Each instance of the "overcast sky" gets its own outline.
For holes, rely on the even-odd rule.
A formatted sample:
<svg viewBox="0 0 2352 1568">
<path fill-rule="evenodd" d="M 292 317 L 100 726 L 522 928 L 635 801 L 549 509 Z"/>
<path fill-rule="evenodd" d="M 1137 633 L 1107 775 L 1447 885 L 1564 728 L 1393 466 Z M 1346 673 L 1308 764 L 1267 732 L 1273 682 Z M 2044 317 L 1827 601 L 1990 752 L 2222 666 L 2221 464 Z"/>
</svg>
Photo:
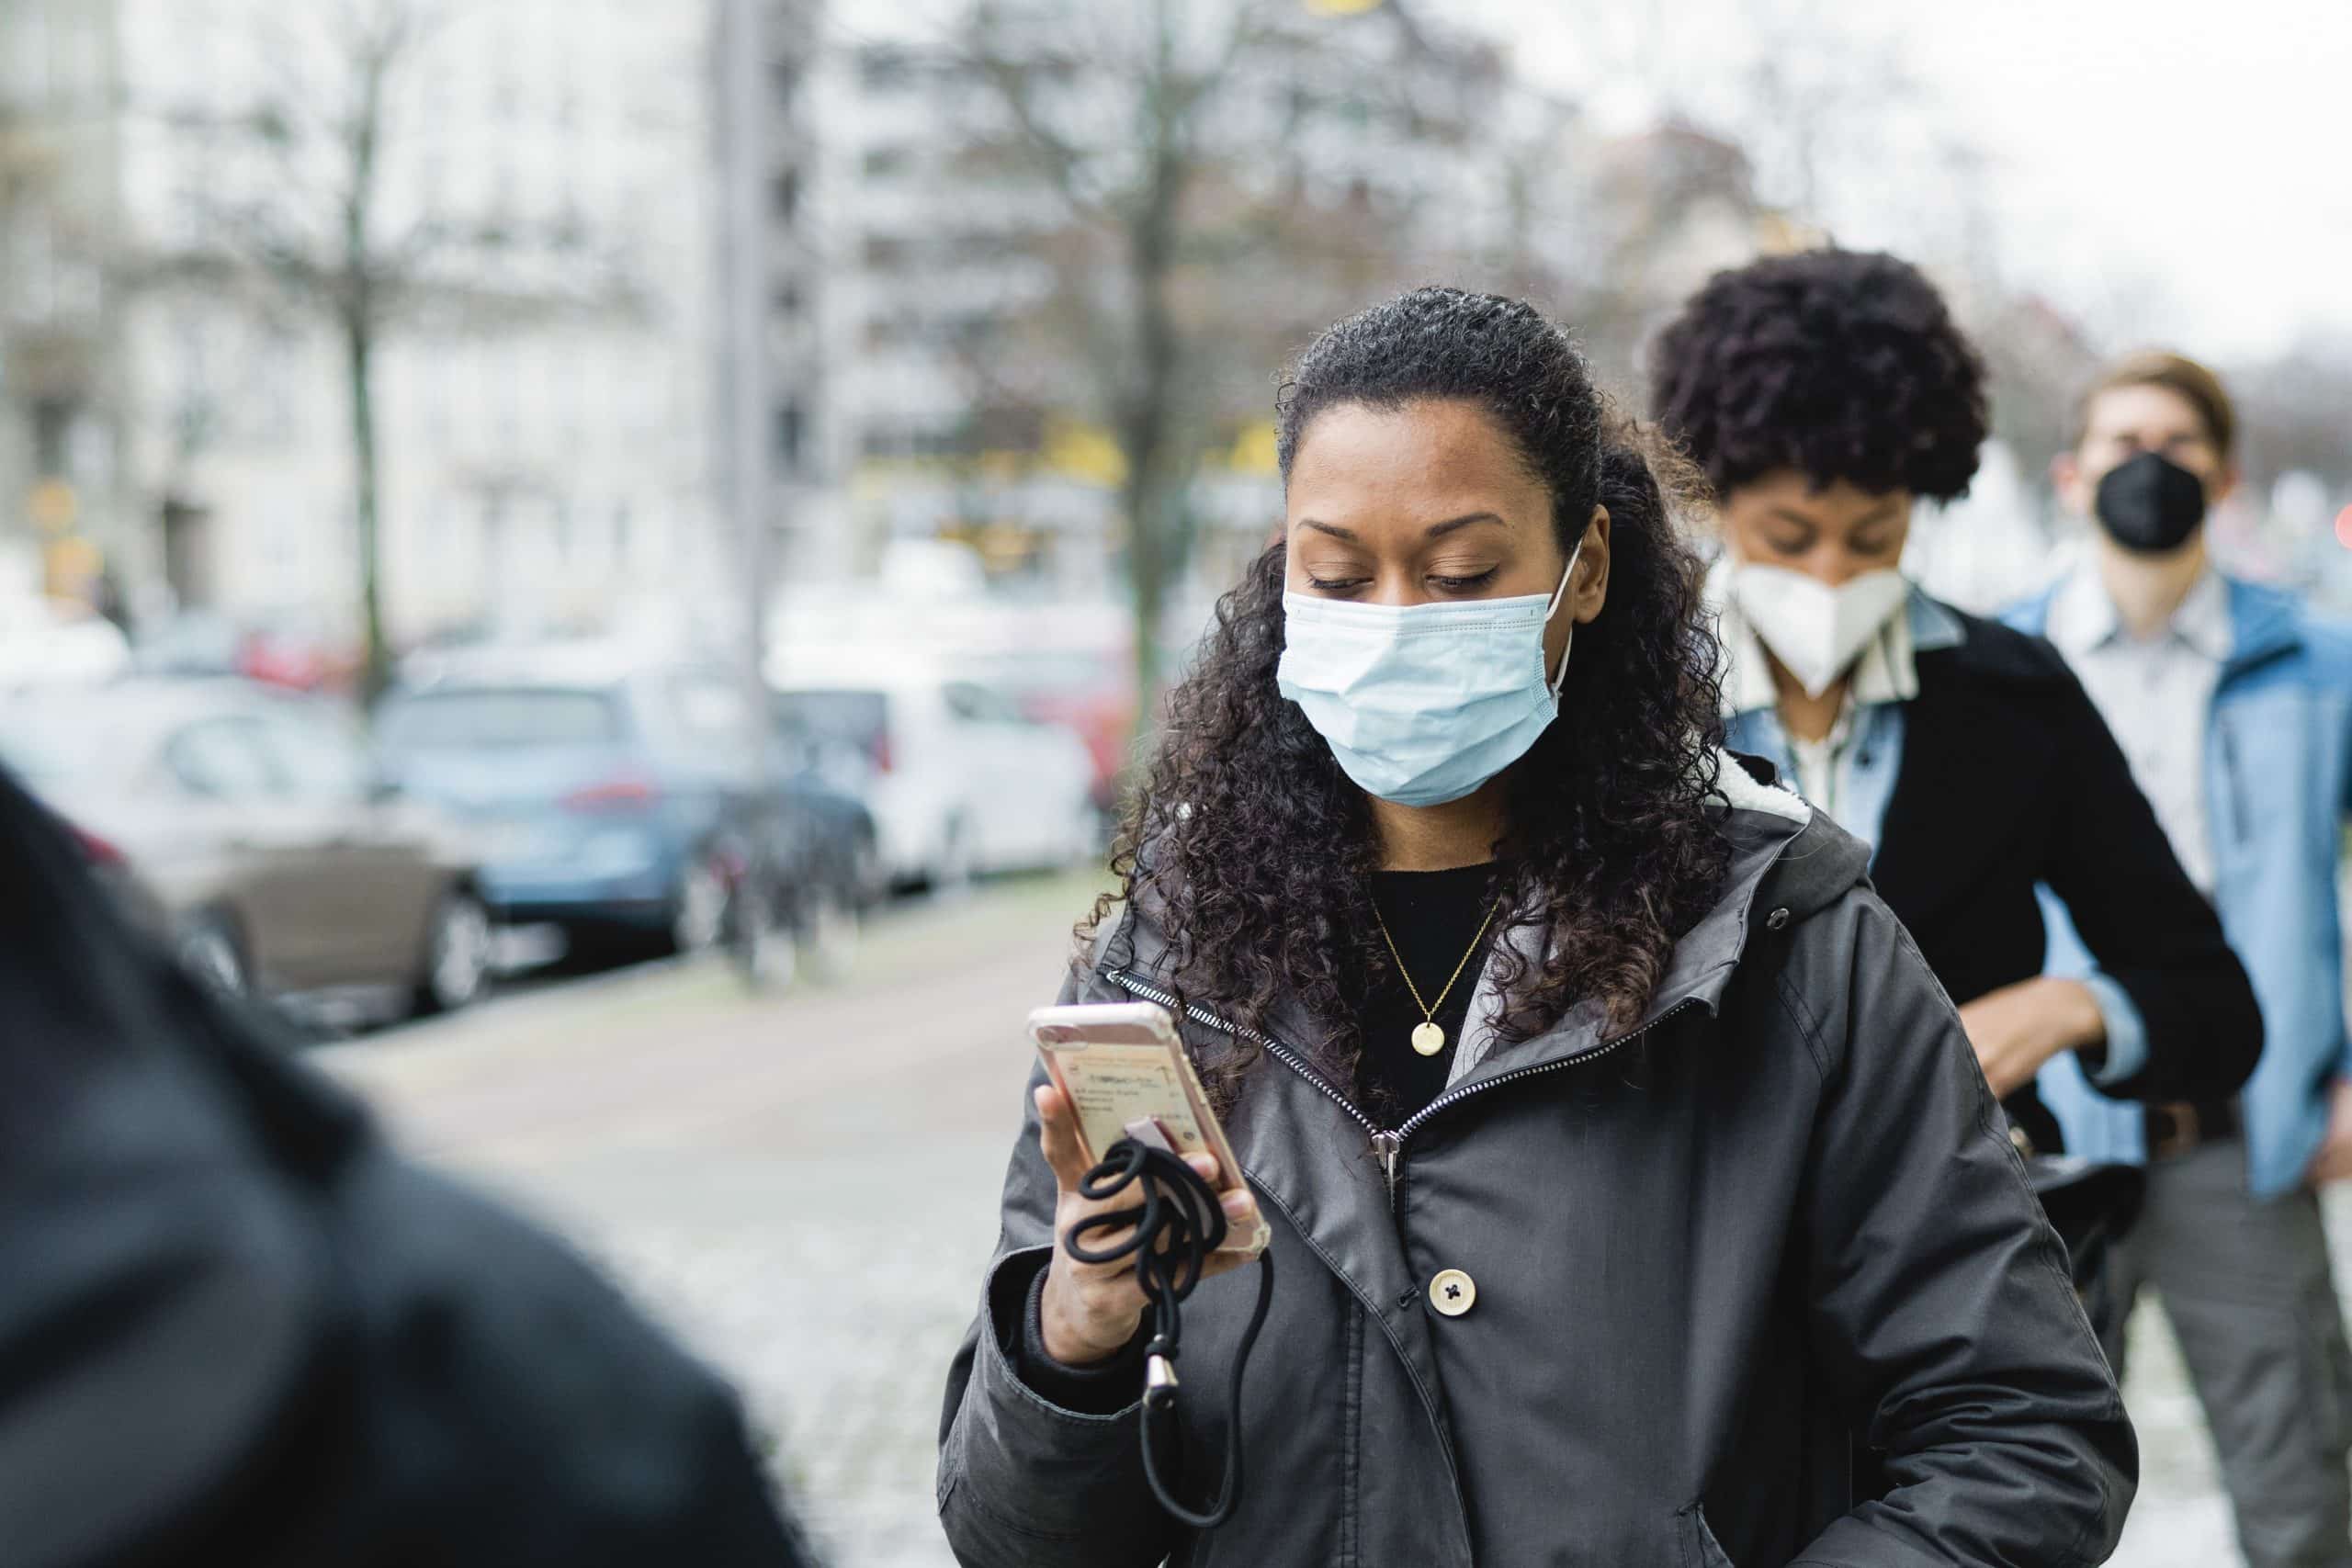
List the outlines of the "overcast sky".
<svg viewBox="0 0 2352 1568">
<path fill-rule="evenodd" d="M 1874 72 L 1871 58 L 1902 58 L 1924 90 L 1890 109 L 1897 137 L 1932 134 L 1980 149 L 1992 222 L 1984 237 L 2004 276 L 2041 288 L 2112 339 L 2165 339 L 2220 359 L 2265 355 L 2313 330 L 2352 343 L 2352 0 L 1444 0 L 1439 14 L 1477 20 L 1515 39 L 1521 68 L 1571 91 L 1606 121 L 1630 128 L 1670 96 L 1702 118 L 1738 115 L 1758 37 L 1778 33 L 1789 73 L 1801 84 Z M 1933 222 L 1893 196 L 1907 186 L 1898 171 L 1887 196 L 1832 193 L 1833 222 L 1848 243 L 1916 246 Z"/>
</svg>

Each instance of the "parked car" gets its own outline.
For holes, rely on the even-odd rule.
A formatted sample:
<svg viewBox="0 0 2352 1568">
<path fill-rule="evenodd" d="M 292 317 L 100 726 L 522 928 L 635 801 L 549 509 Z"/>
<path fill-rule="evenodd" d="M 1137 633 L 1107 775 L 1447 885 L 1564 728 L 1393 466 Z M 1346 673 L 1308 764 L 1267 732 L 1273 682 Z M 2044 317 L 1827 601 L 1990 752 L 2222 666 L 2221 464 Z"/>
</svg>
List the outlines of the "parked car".
<svg viewBox="0 0 2352 1568">
<path fill-rule="evenodd" d="M 1005 693 L 1027 719 L 1069 728 L 1085 741 L 1093 766 L 1093 803 L 1105 819 L 1114 811 L 1129 764 L 1137 716 L 1132 648 L 1121 646 L 1095 648 L 1042 648 L 987 654 L 972 660 L 968 671 L 991 688 Z"/>
<path fill-rule="evenodd" d="M 215 611 L 195 610 L 182 613 L 143 633 L 132 651 L 135 668 L 145 673 L 181 675 L 232 675 L 293 691 L 347 694 L 355 687 L 362 655 L 356 640 L 316 615 L 292 610 L 238 617 Z"/>
<path fill-rule="evenodd" d="M 90 858 L 196 970 L 226 987 L 274 997 L 334 995 L 371 1014 L 454 1009 L 478 998 L 491 983 L 494 931 L 466 840 L 443 816 L 379 784 L 356 726 L 332 709 L 232 681 L 132 679 L 97 689 L 26 693 L 0 704 L 0 755 L 74 829 Z"/>
<path fill-rule="evenodd" d="M 481 886 L 497 914 L 514 924 L 559 923 L 580 944 L 702 952 L 720 941 L 750 860 L 763 806 L 752 703 L 734 671 L 649 655 L 627 645 L 582 641 L 442 653 L 389 694 L 377 714 L 379 753 L 386 774 L 481 829 L 488 842 Z"/>
<path fill-rule="evenodd" d="M 894 885 L 955 885 L 975 874 L 1073 864 L 1093 856 L 1100 840 L 1094 763 L 1084 742 L 1068 728 L 1028 719 L 1001 691 L 949 673 L 882 670 L 861 660 L 835 671 L 812 669 L 805 662 L 776 671 L 778 724 L 817 738 L 833 773 L 865 800 L 876 823 L 882 867 Z"/>
</svg>

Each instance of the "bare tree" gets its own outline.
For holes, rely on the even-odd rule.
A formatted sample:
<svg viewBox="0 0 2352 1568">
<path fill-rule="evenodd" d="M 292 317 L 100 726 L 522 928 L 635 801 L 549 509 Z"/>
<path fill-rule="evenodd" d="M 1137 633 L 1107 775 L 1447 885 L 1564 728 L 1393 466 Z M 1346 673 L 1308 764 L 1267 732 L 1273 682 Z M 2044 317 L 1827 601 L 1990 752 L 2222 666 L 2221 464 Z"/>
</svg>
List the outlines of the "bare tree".
<svg viewBox="0 0 2352 1568">
<path fill-rule="evenodd" d="M 964 344 L 964 361 L 983 372 L 983 400 L 1078 412 L 1105 425 L 1123 460 L 1119 500 L 1137 634 L 1136 676 L 1148 724 L 1160 682 L 1158 631 L 1196 529 L 1191 499 L 1200 450 L 1219 422 L 1263 411 L 1271 366 L 1317 325 L 1405 275 L 1426 252 L 1410 236 L 1411 192 L 1376 160 L 1459 145 L 1501 73 L 1494 55 L 1432 34 L 1400 3 L 1361 17 L 1318 16 L 1295 0 L 1146 1 L 1109 7 L 1079 0 L 979 0 L 956 29 L 939 66 L 960 91 L 961 175 L 1042 196 L 1033 221 L 989 240 L 1033 279 L 1025 299 Z"/>
<path fill-rule="evenodd" d="M 150 277 L 225 297 L 263 314 L 300 317 L 327 328 L 336 342 L 345 380 L 367 696 L 381 692 L 391 671 L 380 585 L 380 439 L 373 378 L 387 342 L 401 333 L 509 329 L 566 310 L 627 309 L 633 297 L 625 261 L 567 215 L 533 224 L 510 210 L 455 210 L 423 179 L 393 180 L 396 157 L 406 142 L 434 134 L 415 103 L 436 44 L 496 4 L 496 0 L 307 0 L 300 6 L 249 6 L 250 44 L 265 82 L 243 101 L 224 105 L 197 94 L 160 107 L 165 124 L 205 159 L 209 176 L 192 241 L 153 261 Z"/>
</svg>

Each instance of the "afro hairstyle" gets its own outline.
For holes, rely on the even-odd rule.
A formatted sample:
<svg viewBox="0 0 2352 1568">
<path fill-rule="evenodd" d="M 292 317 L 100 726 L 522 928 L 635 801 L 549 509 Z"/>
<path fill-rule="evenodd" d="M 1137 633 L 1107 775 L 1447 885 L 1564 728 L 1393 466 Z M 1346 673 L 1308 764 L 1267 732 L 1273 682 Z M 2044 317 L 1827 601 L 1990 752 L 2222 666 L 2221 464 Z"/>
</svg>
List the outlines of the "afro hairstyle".
<svg viewBox="0 0 2352 1568">
<path fill-rule="evenodd" d="M 1947 502 L 1966 493 L 1988 430 L 1984 365 L 1932 284 L 1915 266 L 1885 254 L 1822 249 L 1760 260 L 1712 276 L 1657 338 L 1652 353 L 1651 392 L 1654 417 L 1708 477 L 1718 497 L 1769 473 L 1793 468 L 1818 488 L 1842 480 L 1872 494 L 1900 491 Z"/>
</svg>

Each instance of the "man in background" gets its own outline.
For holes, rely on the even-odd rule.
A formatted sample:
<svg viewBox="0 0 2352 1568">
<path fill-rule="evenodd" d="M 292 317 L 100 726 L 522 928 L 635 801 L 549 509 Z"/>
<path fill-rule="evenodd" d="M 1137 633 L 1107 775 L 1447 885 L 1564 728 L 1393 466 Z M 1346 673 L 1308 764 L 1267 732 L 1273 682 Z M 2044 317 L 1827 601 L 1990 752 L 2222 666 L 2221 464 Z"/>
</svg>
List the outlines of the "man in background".
<svg viewBox="0 0 2352 1568">
<path fill-rule="evenodd" d="M 2242 1094 L 2209 1104 L 2130 1105 L 2103 1097 L 2068 1055 L 2043 1068 L 2040 1088 L 2073 1154 L 2148 1165 L 2146 1209 L 2120 1252 L 2124 1302 L 2142 1281 L 2154 1287 L 2174 1326 L 2214 1438 L 2243 1551 L 2253 1568 L 2345 1568 L 2352 1563 L 2352 1359 L 2333 1283 L 2317 1188 L 2352 1175 L 2352 1054 L 2347 1053 L 2336 872 L 2352 793 L 2352 630 L 2321 621 L 2287 593 L 2225 576 L 2209 559 L 2206 517 L 2237 484 L 2235 411 L 2215 374 L 2177 354 L 2147 351 L 2117 362 L 2096 379 L 2081 404 L 2074 448 L 2055 460 L 2052 474 L 2064 502 L 2098 525 L 2088 558 L 2011 620 L 2056 644 L 2109 723 L 2192 881 L 2214 904 L 2261 1001 L 2267 1043 Z M 2120 1313 L 2107 1349 L 2120 1375 L 2125 1349 Z M 2055 946 L 2076 956 L 2053 906 Z"/>
</svg>

